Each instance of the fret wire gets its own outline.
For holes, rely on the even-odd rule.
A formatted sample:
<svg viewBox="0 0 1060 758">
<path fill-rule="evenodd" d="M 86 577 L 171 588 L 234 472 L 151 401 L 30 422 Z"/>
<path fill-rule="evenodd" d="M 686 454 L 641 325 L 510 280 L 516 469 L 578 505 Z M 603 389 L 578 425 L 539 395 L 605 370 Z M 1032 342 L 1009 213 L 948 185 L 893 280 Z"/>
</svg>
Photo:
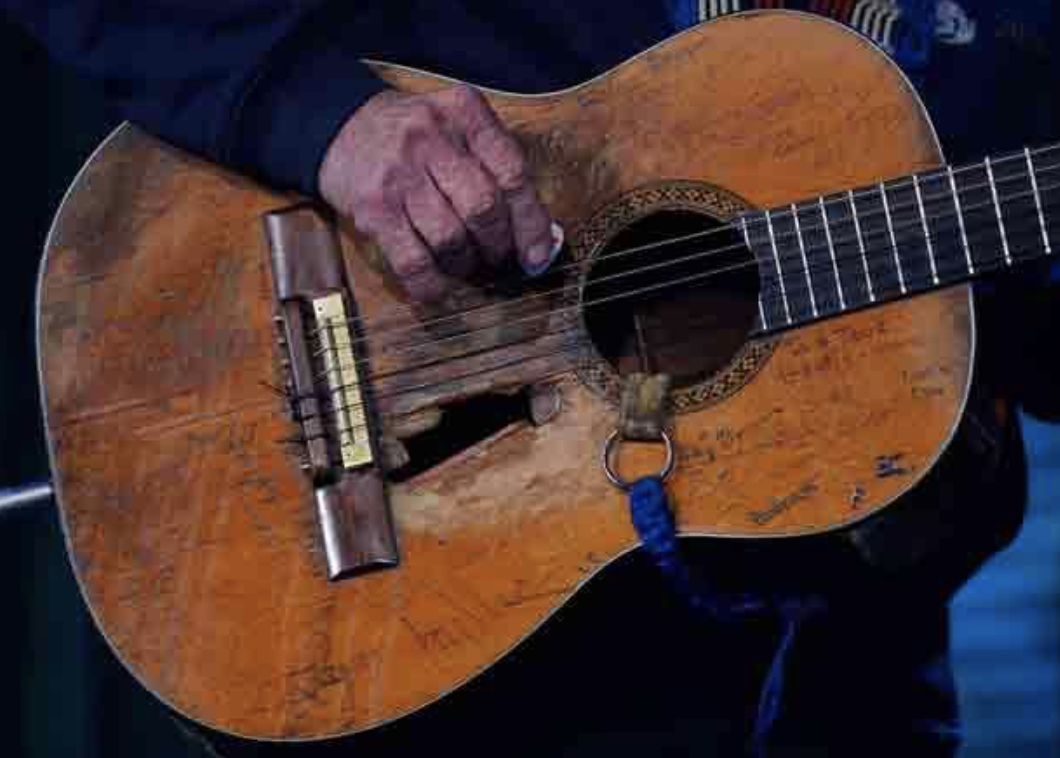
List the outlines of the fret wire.
<svg viewBox="0 0 1060 758">
<path fill-rule="evenodd" d="M 943 278 L 949 281 L 967 278 L 968 270 L 966 262 L 955 258 L 951 259 L 957 266 L 957 268 L 946 268 L 944 260 L 939 263 L 944 266 L 938 272 L 940 279 L 939 284 Z M 972 235 L 972 239 L 980 239 L 985 229 L 981 223 L 971 223 L 966 226 L 966 232 Z M 975 205 L 966 205 L 962 207 L 964 211 L 969 212 L 978 210 L 987 211 L 993 211 L 992 200 L 987 200 L 984 203 Z M 884 241 L 881 245 L 866 248 L 867 254 L 887 254 L 889 245 Z M 951 209 L 949 213 L 941 213 L 931 218 L 947 218 L 952 221 L 956 216 L 954 207 L 948 203 Z M 945 235 L 954 233 L 956 230 L 951 227 L 949 232 L 945 232 L 940 230 L 937 236 L 940 242 L 945 239 Z M 1015 194 L 1004 198 L 1006 201 L 1020 197 L 1030 197 L 1031 193 L 1027 192 L 1020 194 Z M 826 264 L 822 259 L 815 273 L 819 274 L 823 271 L 827 270 L 824 266 L 830 266 L 830 262 Z M 909 229 L 922 226 L 918 220 L 911 220 L 911 224 L 907 224 L 903 227 Z M 988 223 L 985 218 L 982 220 L 989 228 L 996 229 L 995 223 L 992 217 Z M 925 275 L 921 277 L 922 281 L 933 281 L 935 276 L 927 276 L 925 271 Z M 991 258 L 992 261 L 999 262 L 1004 259 L 999 255 L 995 258 Z M 882 227 L 879 231 L 869 236 L 879 236 L 883 234 Z M 856 253 L 846 260 L 852 260 L 856 257 L 861 257 Z M 896 236 L 899 230 L 900 225 L 896 224 L 895 228 Z M 789 294 L 797 291 L 795 290 L 789 290 Z M 1027 210 L 1032 214 L 1035 212 L 1028 209 Z M 959 243 L 956 243 L 955 247 L 959 247 Z M 937 197 L 941 198 L 944 196 L 940 195 Z"/>
<path fill-rule="evenodd" d="M 927 248 L 932 275 L 932 279 L 935 285 L 939 284 L 939 279 L 935 254 L 933 245 L 931 238 L 921 190 L 918 178 L 914 173 L 912 178 L 923 231 Z"/>
<path fill-rule="evenodd" d="M 944 266 L 940 271 L 941 277 L 947 285 L 968 279 L 967 267 L 964 262 L 956 258 L 951 260 L 957 265 L 948 268 Z M 980 274 L 1002 269 L 1003 257 L 999 255 L 992 257 L 981 266 L 979 272 Z M 911 280 L 915 291 L 920 291 L 920 288 L 925 287 L 931 279 L 925 276 L 920 280 Z M 869 253 L 876 252 L 882 254 L 887 243 L 883 242 L 881 246 L 870 248 Z M 978 232 L 974 228 L 970 227 L 973 239 L 977 237 Z M 990 202 L 976 207 L 981 208 L 989 207 Z M 1028 229 L 1023 234 L 1032 233 Z M 992 264 L 998 264 L 995 268 Z M 1038 234 L 1033 231 L 1034 236 Z"/>
<path fill-rule="evenodd" d="M 823 222 L 823 226 L 836 282 L 840 308 L 842 310 L 846 310 L 845 298 L 836 255 L 835 251 L 826 209 L 823 197 L 818 200 Z"/>
<path fill-rule="evenodd" d="M 1009 266 L 1013 265 L 1012 259 L 997 190 L 990 158 L 988 156 L 984 162 L 990 187 L 994 207 L 997 217 L 998 225 L 1001 237 L 1004 259 Z"/>
<path fill-rule="evenodd" d="M 1040 154 L 1060 150 L 1060 143 L 1031 150 L 1029 148 L 1011 153 L 1004 153 L 993 159 L 992 164 L 997 165 L 1018 159 L 1025 160 L 1025 153 Z M 940 167 L 936 172 L 923 174 L 924 179 L 932 178 L 947 179 L 947 174 L 951 172 L 955 175 L 982 168 L 982 162 L 954 167 L 948 166 Z M 893 191 L 915 180 L 915 174 L 907 177 L 888 181 Z M 869 187 L 856 188 L 850 191 L 856 196 L 867 196 L 878 191 L 876 184 Z M 774 207 L 773 212 L 774 217 L 780 218 L 786 215 L 789 211 Z M 843 200 L 837 199 L 833 201 L 828 201 L 829 204 L 843 202 Z M 987 187 L 984 183 L 981 187 Z"/>
<path fill-rule="evenodd" d="M 952 166 L 947 166 L 948 177 L 953 195 L 954 204 L 957 212 L 957 218 L 969 274 L 975 274 L 975 269 L 971 255 L 966 232 L 965 224 L 958 191 L 955 180 Z"/>
<path fill-rule="evenodd" d="M 758 299 L 758 304 L 759 314 L 763 330 L 769 330 L 768 320 L 766 316 L 763 297 L 765 288 L 762 286 Z M 754 256 L 754 247 L 752 244 L 748 227 L 747 220 L 744 216 L 739 219 L 742 227 L 744 239 L 748 249 Z"/>
<path fill-rule="evenodd" d="M 819 316 L 807 255 L 803 238 L 796 205 L 791 205 L 796 235 L 802 259 L 806 277 L 809 297 L 811 305 L 811 310 L 815 318 Z"/>
<path fill-rule="evenodd" d="M 792 322 L 791 314 L 784 279 L 784 275 L 781 266 L 779 252 L 776 241 L 771 215 L 771 210 L 766 210 L 765 215 L 770 242 L 777 270 L 779 285 L 787 323 L 790 325 Z"/>
<path fill-rule="evenodd" d="M 934 286 L 945 286 L 969 279 L 966 263 L 957 256 L 949 260 L 955 265 L 946 267 L 944 259 L 943 266 L 940 270 L 940 283 Z M 1005 266 L 1003 257 L 999 254 L 981 262 L 978 275 L 1003 270 Z M 931 277 L 924 276 L 918 279 L 914 278 L 910 280 L 910 294 L 931 290 Z M 888 243 L 881 241 L 880 245 L 869 247 L 869 253 L 883 255 Z M 973 226 L 968 227 L 973 239 L 978 239 L 980 232 Z M 1029 233 L 1037 237 L 1037 232 L 1025 229 L 1022 235 L 1017 235 L 1014 240 Z M 900 297 L 897 293 L 887 296 L 887 300 Z M 991 204 L 987 203 L 975 207 L 985 209 Z M 808 319 L 800 317 L 798 323 L 806 323 Z M 989 226 L 993 227 L 992 220 Z"/>
<path fill-rule="evenodd" d="M 874 303 L 876 299 L 871 276 L 869 270 L 865 246 L 855 201 L 853 190 L 849 190 L 847 194 L 852 213 L 852 218 L 854 223 L 857 240 L 865 275 L 870 301 Z"/>
<path fill-rule="evenodd" d="M 964 262 L 955 257 L 950 261 L 955 265 L 947 267 L 944 260 L 940 273 L 940 286 L 944 287 L 963 281 L 969 280 L 967 268 Z M 976 275 L 981 275 L 991 271 L 1004 270 L 1004 257 L 999 254 L 990 257 L 986 264 L 997 264 L 996 268 L 989 265 L 981 265 Z M 926 287 L 931 278 L 924 276 L 921 284 L 914 284 L 914 294 L 922 287 Z M 883 254 L 886 243 L 870 248 L 870 254 L 874 253 Z M 1017 240 L 1031 233 L 1037 239 L 1037 232 L 1025 229 L 1022 234 L 1015 235 L 1013 240 Z M 972 239 L 978 239 L 979 232 L 971 228 Z M 989 203 L 979 206 L 985 208 Z"/>
<path fill-rule="evenodd" d="M 882 181 L 879 185 L 880 194 L 882 199 L 886 223 L 891 241 L 896 270 L 898 277 L 900 291 L 903 296 L 907 292 L 904 275 L 898 252 L 898 247 L 893 225 L 889 202 L 887 197 L 885 184 Z"/>
<path fill-rule="evenodd" d="M 1036 173 L 1030 148 L 1025 148 L 1026 161 L 1031 182 L 1043 240 L 1045 251 L 1047 255 L 1051 255 L 1052 253 L 1045 220 L 1044 216 L 1042 203 L 1036 176 Z"/>
</svg>

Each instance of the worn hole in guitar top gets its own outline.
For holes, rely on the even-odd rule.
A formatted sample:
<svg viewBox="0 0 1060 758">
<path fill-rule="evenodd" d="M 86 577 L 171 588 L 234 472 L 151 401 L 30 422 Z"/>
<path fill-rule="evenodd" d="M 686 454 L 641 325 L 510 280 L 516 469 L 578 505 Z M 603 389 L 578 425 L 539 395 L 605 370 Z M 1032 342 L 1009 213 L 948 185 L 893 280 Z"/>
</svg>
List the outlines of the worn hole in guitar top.
<svg viewBox="0 0 1060 758">
<path fill-rule="evenodd" d="M 395 482 L 403 482 L 432 469 L 513 424 L 529 420 L 528 402 L 525 393 L 520 391 L 512 394 L 487 393 L 464 401 L 443 406 L 444 413 L 437 426 L 403 441 L 409 455 L 409 463 L 388 473 L 388 478 Z"/>
<path fill-rule="evenodd" d="M 727 366 L 745 343 L 758 315 L 759 278 L 753 256 L 735 230 L 718 230 L 723 224 L 708 216 L 691 211 L 667 210 L 650 214 L 626 226 L 603 247 L 591 268 L 582 298 L 586 326 L 596 349 L 620 375 L 636 372 L 670 373 L 677 389 L 705 381 Z M 635 247 L 656 244 L 705 231 L 711 234 L 628 254 L 615 254 Z"/>
</svg>

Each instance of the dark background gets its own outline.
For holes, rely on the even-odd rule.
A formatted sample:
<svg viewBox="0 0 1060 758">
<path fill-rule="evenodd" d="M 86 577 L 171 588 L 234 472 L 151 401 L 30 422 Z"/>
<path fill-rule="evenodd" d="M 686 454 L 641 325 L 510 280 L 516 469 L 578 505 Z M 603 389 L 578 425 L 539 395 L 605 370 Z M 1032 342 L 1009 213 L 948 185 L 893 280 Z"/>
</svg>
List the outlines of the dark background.
<svg viewBox="0 0 1060 758">
<path fill-rule="evenodd" d="M 194 756 L 159 707 L 142 695 L 106 649 L 101 637 L 94 631 L 66 561 L 56 514 L 50 506 L 0 519 L 0 600 L 2 604 L 0 675 L 4 725 L 0 754 L 7 756 Z M 8 23 L 0 23 L 0 73 L 6 105 L 0 122 L 3 174 L 3 271 L 0 312 L 0 487 L 46 478 L 47 465 L 37 396 L 33 321 L 36 272 L 50 218 L 80 164 L 116 122 L 103 106 L 99 91 L 49 66 L 41 50 Z"/>
<path fill-rule="evenodd" d="M 202 756 L 201 749 L 187 740 L 162 707 L 139 687 L 114 659 L 90 621 L 71 574 L 54 509 L 47 507 L 0 518 L 0 663 L 0 756 L 98 758 Z M 116 122 L 93 87 L 51 67 L 39 49 L 14 28 L 0 22 L 0 69 L 6 106 L 0 119 L 3 177 L 3 277 L 0 304 L 0 488 L 47 477 L 36 387 L 33 312 L 36 271 L 50 219 L 80 165 Z M 1060 433 L 1041 424 L 1027 427 L 1032 469 L 1032 502 L 1029 519 L 1015 547 L 994 561 L 958 596 L 954 614 L 954 650 L 968 734 L 967 758 L 996 755 L 1060 756 L 1060 513 L 1053 502 L 1060 491 Z M 666 739 L 612 741 L 608 755 L 667 752 Z M 563 646 L 565 635 L 578 635 L 562 624 L 548 633 Z M 667 754 L 684 754 L 675 734 Z M 591 602 L 580 614 L 591 615 Z"/>
</svg>

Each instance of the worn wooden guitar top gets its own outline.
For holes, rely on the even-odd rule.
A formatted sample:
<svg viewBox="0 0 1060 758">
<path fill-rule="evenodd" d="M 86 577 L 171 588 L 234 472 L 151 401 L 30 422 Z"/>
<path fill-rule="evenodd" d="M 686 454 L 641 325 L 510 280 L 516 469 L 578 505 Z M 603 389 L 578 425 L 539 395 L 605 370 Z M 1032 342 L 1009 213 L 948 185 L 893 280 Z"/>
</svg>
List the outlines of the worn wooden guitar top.
<svg viewBox="0 0 1060 758">
<path fill-rule="evenodd" d="M 272 739 L 320 738 L 368 729 L 426 705 L 479 673 L 525 637 L 603 566 L 637 545 L 624 494 L 608 482 L 600 466 L 601 447 L 618 422 L 623 358 L 608 359 L 587 316 L 570 322 L 581 337 L 577 365 L 555 362 L 556 334 L 512 320 L 560 307 L 554 299 L 510 306 L 506 324 L 486 324 L 476 341 L 503 335 L 509 370 L 468 374 L 489 364 L 481 356 L 404 377 L 412 362 L 437 359 L 431 348 L 370 352 L 371 369 L 399 377 L 376 394 L 377 431 L 391 441 L 411 439 L 470 397 L 531 392 L 538 407 L 445 459 L 387 485 L 400 564 L 335 582 L 327 577 L 311 482 L 300 469 L 298 447 L 277 442 L 300 432 L 285 402 L 263 382 L 282 386 L 284 354 L 272 322 L 276 309 L 261 216 L 293 201 L 123 126 L 99 149 L 74 183 L 54 224 L 39 285 L 39 351 L 47 429 L 69 551 L 83 594 L 103 634 L 129 670 L 164 702 L 191 718 L 233 734 Z M 526 148 L 541 195 L 568 234 L 570 270 L 556 275 L 576 292 L 599 250 L 629 225 L 652 213 L 680 210 L 726 220 L 748 207 L 768 208 L 925 169 L 942 163 L 932 126 L 908 82 L 885 55 L 857 35 L 819 17 L 766 11 L 727 18 L 690 30 L 582 86 L 540 97 L 488 92 L 489 101 Z M 953 434 L 967 395 L 974 341 L 967 287 L 958 287 L 746 342 L 709 373 L 677 383 L 668 425 L 677 459 L 668 487 L 682 533 L 748 538 L 791 537 L 842 528 L 878 511 L 910 488 L 929 470 Z M 402 301 L 370 244 L 342 221 L 345 261 L 360 317 L 385 323 Z M 662 446 L 624 444 L 617 465 L 626 479 L 661 467 Z M 399 88 L 422 92 L 448 83 L 428 74 L 376 63 L 377 72 Z M 438 314 L 417 313 L 399 320 L 407 334 L 436 335 L 420 322 Z M 708 353 L 712 335 L 701 325 L 682 330 Z M 901 476 L 879 476 L 880 461 L 901 461 Z"/>
</svg>

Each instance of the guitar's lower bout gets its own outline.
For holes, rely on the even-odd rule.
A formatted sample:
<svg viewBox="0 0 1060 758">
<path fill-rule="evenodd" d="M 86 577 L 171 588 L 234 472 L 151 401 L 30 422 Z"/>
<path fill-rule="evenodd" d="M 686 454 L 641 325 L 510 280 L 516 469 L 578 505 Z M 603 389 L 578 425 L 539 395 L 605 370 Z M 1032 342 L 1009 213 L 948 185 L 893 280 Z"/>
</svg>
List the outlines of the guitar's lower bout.
<svg viewBox="0 0 1060 758">
<path fill-rule="evenodd" d="M 280 402 L 260 381 L 276 382 L 281 354 L 272 340 L 271 295 L 259 216 L 286 201 L 124 126 L 99 151 L 73 186 L 55 223 L 40 284 L 39 343 L 46 422 L 70 554 L 88 604 L 119 657 L 148 688 L 189 717 L 226 731 L 262 739 L 311 739 L 368 729 L 423 706 L 482 670 L 530 632 L 599 568 L 636 544 L 622 495 L 607 483 L 599 466 L 600 445 L 615 426 L 614 379 L 636 355 L 619 338 L 629 327 L 584 315 L 595 363 L 556 379 L 562 410 L 541 426 L 522 421 L 390 487 L 402 563 L 398 568 L 333 584 L 326 577 L 309 485 L 282 440 L 293 432 Z M 721 189 L 762 208 L 924 169 L 942 161 L 931 126 L 904 78 L 880 52 L 841 27 L 815 17 L 769 11 L 704 25 L 577 89 L 536 98 L 492 93 L 491 101 L 526 146 L 542 194 L 585 256 L 596 250 L 593 219 L 669 179 Z M 679 461 L 669 489 L 685 533 L 756 537 L 806 534 L 839 528 L 886 506 L 925 474 L 947 443 L 961 414 L 970 376 L 973 330 L 967 289 L 961 288 L 837 319 L 760 344 L 735 339 L 749 318 L 739 297 L 707 360 L 685 365 L 684 354 L 652 355 L 682 371 L 673 426 Z M 345 241 L 359 309 L 368 318 L 395 306 L 397 297 L 370 262 L 364 241 L 350 233 Z M 379 73 L 409 90 L 443 86 L 441 79 L 382 65 Z M 627 477 L 659 466 L 655 450 L 630 447 L 620 462 Z M 413 407 L 394 403 L 380 408 L 385 427 Z"/>
</svg>

